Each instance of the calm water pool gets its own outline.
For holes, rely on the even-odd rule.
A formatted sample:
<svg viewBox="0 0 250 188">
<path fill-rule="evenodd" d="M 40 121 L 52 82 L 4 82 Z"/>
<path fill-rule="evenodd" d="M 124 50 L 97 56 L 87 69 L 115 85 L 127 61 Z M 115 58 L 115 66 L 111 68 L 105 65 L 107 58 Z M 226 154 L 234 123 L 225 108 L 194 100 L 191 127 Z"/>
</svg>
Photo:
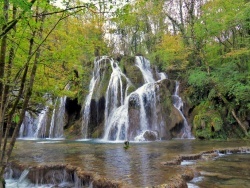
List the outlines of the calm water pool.
<svg viewBox="0 0 250 188">
<path fill-rule="evenodd" d="M 123 147 L 123 142 L 104 142 L 100 140 L 80 140 L 76 141 L 62 140 L 18 140 L 15 150 L 13 152 L 12 159 L 27 165 L 71 164 L 80 167 L 85 171 L 89 171 L 113 180 L 118 180 L 124 182 L 132 187 L 143 187 L 163 184 L 168 180 L 184 170 L 185 166 L 164 166 L 162 163 L 173 159 L 177 156 L 183 154 L 194 154 L 203 151 L 228 147 L 235 147 L 250 146 L 249 141 L 210 141 L 188 140 L 178 140 L 151 142 L 130 142 L 130 148 L 126 150 Z M 212 171 L 214 171 L 213 164 L 211 167 L 205 163 L 204 168 L 197 162 L 197 168 L 202 171 L 208 171 L 205 166 Z M 198 181 L 192 184 L 202 187 L 201 182 L 203 181 Z M 222 163 L 224 158 L 218 158 L 219 163 Z M 245 175 L 243 172 L 243 176 L 249 176 L 249 171 Z M 216 161 L 211 161 L 212 164 L 217 162 Z M 248 156 L 249 161 L 249 154 L 244 156 Z M 230 164 L 230 159 L 228 163 Z"/>
</svg>

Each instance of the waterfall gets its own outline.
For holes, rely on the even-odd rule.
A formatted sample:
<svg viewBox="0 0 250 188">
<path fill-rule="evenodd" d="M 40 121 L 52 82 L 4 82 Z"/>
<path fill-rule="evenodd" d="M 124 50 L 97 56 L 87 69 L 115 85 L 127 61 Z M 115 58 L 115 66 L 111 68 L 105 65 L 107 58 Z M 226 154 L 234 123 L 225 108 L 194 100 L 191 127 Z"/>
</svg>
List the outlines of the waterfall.
<svg viewBox="0 0 250 188">
<path fill-rule="evenodd" d="M 13 169 L 12 169 L 9 167 L 6 168 L 7 172 L 7 174 L 5 171 L 4 177 L 6 181 L 6 187 L 11 188 L 28 187 L 30 187 L 27 182 L 27 177 L 29 173 L 29 170 L 27 169 L 24 170 L 21 174 L 19 178 L 20 179 L 13 179 Z"/>
<path fill-rule="evenodd" d="M 19 184 L 22 183 L 22 182 L 27 176 L 29 172 L 29 170 L 27 169 L 25 169 L 20 176 L 18 180 L 17 185 Z M 17 186 L 17 187 L 18 187 L 19 186 Z"/>
<path fill-rule="evenodd" d="M 191 129 L 183 113 L 183 102 L 180 96 L 179 95 L 179 83 L 180 82 L 176 81 L 176 85 L 174 95 L 173 94 L 174 104 L 175 108 L 178 110 L 181 115 L 183 119 L 183 131 L 182 138 L 192 138 L 191 131 Z"/>
<path fill-rule="evenodd" d="M 152 71 L 150 67 L 150 62 L 148 60 L 141 56 L 136 56 L 136 66 L 139 67 L 139 68 L 142 73 L 144 80 L 145 83 L 155 82 L 155 81 L 153 77 Z"/>
<path fill-rule="evenodd" d="M 56 100 L 54 108 L 52 114 L 51 122 L 50 125 L 49 138 L 62 138 L 63 136 L 63 128 L 65 124 L 65 110 L 66 96 L 59 98 L 59 106 L 57 109 L 57 103 L 58 97 Z"/>
<path fill-rule="evenodd" d="M 37 115 L 33 114 L 33 116 L 30 112 L 26 112 L 25 115 L 23 123 L 21 125 L 19 133 L 19 138 L 42 138 L 46 137 L 47 126 L 48 118 L 49 108 L 47 105 L 45 108 L 41 110 L 41 112 Z"/>
<path fill-rule="evenodd" d="M 124 99 L 124 102 L 121 102 L 119 107 L 117 102 L 118 98 L 117 96 L 123 96 L 122 87 L 121 76 L 126 76 L 122 74 L 120 69 L 116 63 L 116 67 L 112 66 L 113 71 L 111 77 L 109 86 L 107 90 L 106 98 L 105 119 L 105 131 L 104 140 L 124 140 L 128 139 L 129 118 L 128 114 L 129 108 L 129 100 L 133 100 L 133 96 L 137 106 L 139 107 L 140 115 L 139 129 L 137 130 L 137 134 L 139 137 L 135 137 L 135 140 L 143 140 L 140 137 L 145 131 L 152 130 L 154 131 L 157 130 L 156 120 L 157 122 L 156 105 L 156 89 L 154 84 L 155 80 L 153 76 L 149 61 L 141 56 L 136 56 L 136 65 L 140 70 L 144 79 L 144 85 L 139 88 L 133 92 Z M 162 73 L 160 79 L 165 79 Z M 121 97 L 119 101 L 123 101 L 123 98 Z M 119 91 L 121 94 L 117 95 Z M 120 86 L 120 90 L 118 91 L 119 86 Z M 150 116 L 150 119 L 147 117 Z M 115 97 L 113 98 L 109 96 Z M 110 107 L 110 103 L 112 104 Z"/>
<path fill-rule="evenodd" d="M 26 137 L 30 138 L 34 137 L 34 134 L 36 130 L 35 120 L 29 112 L 26 112 L 25 115 L 23 123 L 21 125 L 19 133 L 19 137 L 22 138 Z"/>
<path fill-rule="evenodd" d="M 46 106 L 45 109 L 42 110 L 39 115 L 37 119 L 37 128 L 34 135 L 35 138 L 44 138 L 46 137 L 47 125 L 47 119 L 49 108 L 50 107 Z"/>
<path fill-rule="evenodd" d="M 124 112 L 127 110 L 122 108 L 125 102 L 127 106 L 127 102 L 125 101 L 124 100 L 127 95 L 127 93 L 128 89 L 131 84 L 130 80 L 126 77 L 126 75 L 122 73 L 121 69 L 115 61 L 111 59 L 110 61 L 112 69 L 112 73 L 109 82 L 105 97 L 105 130 L 104 139 L 107 140 L 109 136 L 110 132 L 111 129 L 114 124 L 117 124 L 117 127 L 118 131 L 116 131 L 116 135 L 114 139 L 118 141 L 120 137 L 126 137 L 126 135 L 122 134 L 122 126 L 124 126 L 123 129 L 127 129 L 127 117 Z M 122 79 L 126 79 L 126 85 L 125 94 L 124 91 L 124 87 Z M 119 115 L 122 114 L 124 115 Z M 118 124 L 116 123 L 119 122 Z"/>
<path fill-rule="evenodd" d="M 53 105 L 52 100 L 49 95 L 45 95 L 48 99 L 45 107 L 43 107 L 38 115 L 33 114 L 32 116 L 30 112 L 26 112 L 25 117 L 20 129 L 19 134 L 19 138 L 62 138 L 63 136 L 63 128 L 65 124 L 65 112 L 66 96 L 56 98 L 56 99 Z M 65 88 L 65 90 L 69 90 L 69 84 L 67 84 Z M 53 106 L 53 110 L 51 111 L 51 106 Z M 51 113 L 52 112 L 52 116 Z"/>
<path fill-rule="evenodd" d="M 164 127 L 167 126 L 166 118 L 162 117 L 161 110 L 162 102 L 159 95 L 164 95 L 160 89 L 160 85 L 169 83 L 173 83 L 172 81 L 166 82 L 167 74 L 152 70 L 150 64 L 149 60 L 141 56 L 136 56 L 134 65 L 136 74 L 141 75 L 139 83 L 140 87 L 136 88 L 127 76 L 126 71 L 123 73 L 119 66 L 119 63 L 105 56 L 95 60 L 92 76 L 89 87 L 89 92 L 85 100 L 82 127 L 84 138 L 88 138 L 88 131 L 90 124 L 92 130 L 104 124 L 103 129 L 103 140 L 112 140 L 116 141 L 121 140 L 136 140 L 140 141 L 147 140 L 156 140 L 170 135 L 172 133 L 165 133 L 170 130 Z M 99 124 L 96 119 L 98 118 L 98 110 L 97 106 L 100 87 L 105 90 L 105 102 L 104 117 Z M 187 122 L 181 111 L 182 103 L 177 90 L 174 95 L 176 99 L 174 106 L 169 105 L 169 108 L 175 108 L 179 111 L 185 122 Z M 101 85 L 106 69 L 111 71 L 108 78 L 108 84 L 102 87 Z M 190 137 L 189 130 L 188 131 L 189 126 L 185 124 L 183 137 Z M 169 92 L 169 98 L 165 100 L 171 101 L 171 93 Z M 129 92 L 128 91 L 130 87 L 134 88 Z"/>
<path fill-rule="evenodd" d="M 82 126 L 82 131 L 85 139 L 87 138 L 88 134 L 88 129 L 90 118 L 90 107 L 93 94 L 95 88 L 98 82 L 100 81 L 101 77 L 101 67 L 102 69 L 101 62 L 104 60 L 108 60 L 108 57 L 106 56 L 104 56 L 99 59 L 97 57 L 96 60 L 94 62 L 94 69 L 93 71 L 91 80 L 89 86 L 89 92 L 85 100 L 84 105 L 83 117 Z"/>
</svg>

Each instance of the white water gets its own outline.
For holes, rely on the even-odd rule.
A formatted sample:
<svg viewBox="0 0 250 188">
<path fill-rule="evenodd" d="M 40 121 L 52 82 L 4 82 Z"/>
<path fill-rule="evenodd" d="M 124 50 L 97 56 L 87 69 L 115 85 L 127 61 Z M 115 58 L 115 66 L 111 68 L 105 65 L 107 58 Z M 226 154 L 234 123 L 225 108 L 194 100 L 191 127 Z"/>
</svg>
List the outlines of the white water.
<svg viewBox="0 0 250 188">
<path fill-rule="evenodd" d="M 32 116 L 30 112 L 26 112 L 25 117 L 20 129 L 19 134 L 19 138 L 23 139 L 50 138 L 62 138 L 63 136 L 63 128 L 65 124 L 65 112 L 66 96 L 64 96 L 56 99 L 54 104 L 53 107 L 52 116 L 50 119 L 50 106 L 52 106 L 52 101 L 50 97 L 48 97 L 47 106 L 44 107 L 38 115 L 33 114 Z M 64 89 L 69 90 L 69 84 L 68 83 Z"/>
<path fill-rule="evenodd" d="M 137 131 L 138 135 L 142 135 L 146 130 L 158 130 L 157 126 L 156 101 L 156 93 L 155 80 L 153 76 L 149 61 L 141 56 L 136 56 L 136 65 L 140 70 L 143 76 L 144 80 L 144 85 L 142 86 L 125 98 L 125 102 L 123 103 L 118 107 L 117 102 L 117 88 L 122 87 L 120 77 L 122 74 L 117 64 L 115 68 L 113 66 L 113 72 L 111 76 L 110 83 L 107 92 L 106 98 L 105 131 L 104 140 L 128 140 L 129 116 L 128 118 L 129 101 L 130 97 L 134 97 L 135 100 L 140 109 L 140 127 Z M 160 79 L 165 79 L 165 74 L 159 74 Z M 110 93 L 116 98 L 110 99 Z M 150 123 L 148 117 L 150 113 L 151 121 Z M 119 96 L 123 96 L 122 89 Z M 118 79 L 114 81 L 115 75 Z M 110 107 L 109 103 L 112 103 L 111 109 Z M 122 102 L 123 98 L 120 99 Z"/>
<path fill-rule="evenodd" d="M 62 138 L 64 133 L 63 128 L 65 124 L 65 112 L 66 96 L 62 97 L 59 98 L 60 101 L 58 109 L 57 106 L 57 99 L 53 110 L 50 126 L 49 137 L 50 138 Z"/>
<path fill-rule="evenodd" d="M 150 62 L 148 60 L 141 56 L 137 56 L 135 57 L 136 59 L 136 66 L 139 67 L 139 68 L 143 75 L 144 81 L 146 83 L 155 82 L 154 77 L 153 79 L 152 71 L 150 67 Z"/>
<path fill-rule="evenodd" d="M 178 93 L 179 93 L 179 82 L 176 81 L 176 85 L 174 95 L 173 94 L 174 101 L 174 105 L 177 110 L 178 110 L 181 115 L 183 119 L 183 125 L 184 123 L 183 129 L 183 133 L 182 138 L 193 138 L 193 136 L 191 134 L 191 127 L 189 126 L 187 121 L 182 111 L 183 111 L 183 102 L 181 98 Z"/>
<path fill-rule="evenodd" d="M 6 182 L 6 188 L 49 188 L 56 187 L 60 188 L 73 187 L 87 187 L 80 182 L 82 182 L 74 172 L 74 178 L 71 178 L 69 173 L 65 170 L 51 170 L 44 172 L 41 171 L 33 172 L 33 177 L 35 182 L 32 182 L 28 179 L 29 169 L 26 169 L 21 173 L 19 178 L 13 178 L 13 176 L 17 176 L 18 174 L 18 170 L 14 170 L 9 166 L 8 166 L 5 171 L 4 178 Z M 45 182 L 49 182 L 47 183 L 45 185 Z M 15 171 L 15 173 L 12 172 Z"/>
<path fill-rule="evenodd" d="M 95 62 L 94 60 L 94 69 L 92 75 L 92 76 L 89 87 L 89 92 L 85 100 L 84 105 L 83 117 L 82 126 L 82 130 L 84 138 L 85 139 L 87 139 L 88 135 L 88 129 L 90 118 L 90 110 L 91 102 L 94 90 L 98 82 L 99 84 L 101 77 L 101 68 L 105 65 L 101 66 L 101 63 L 105 60 L 109 61 L 108 57 L 106 56 L 104 56 L 99 59 L 96 58 Z"/>
<path fill-rule="evenodd" d="M 48 105 L 47 107 L 46 105 L 45 109 L 42 110 L 38 117 L 37 126 L 37 128 L 34 135 L 35 138 L 42 137 L 42 138 L 45 137 L 47 128 L 47 117 L 49 109 Z"/>
<path fill-rule="evenodd" d="M 35 120 L 28 111 L 27 113 L 26 111 L 25 116 L 25 117 L 23 122 L 20 128 L 19 134 L 20 136 L 20 138 L 25 138 L 23 137 L 29 138 L 33 138 L 34 134 L 36 130 Z"/>
<path fill-rule="evenodd" d="M 89 87 L 89 93 L 85 100 L 83 129 L 84 137 L 87 140 L 88 125 L 91 114 L 90 113 L 91 108 L 90 104 L 94 92 L 99 92 L 95 89 L 99 86 L 95 85 L 100 81 L 101 67 L 103 67 L 103 60 L 108 60 L 112 69 L 105 97 L 104 133 L 103 140 L 107 141 L 110 140 L 116 141 L 123 140 L 144 140 L 143 136 L 145 132 L 149 132 L 158 138 L 162 128 L 162 123 L 158 119 L 156 106 L 159 101 L 159 96 L 157 96 L 157 91 L 159 90 L 157 82 L 164 79 L 168 79 L 165 73 L 153 72 L 150 66 L 150 62 L 142 56 L 136 56 L 135 61 L 135 65 L 139 68 L 144 80 L 144 84 L 133 92 L 127 95 L 128 88 L 132 85 L 129 79 L 121 70 L 116 62 L 112 59 L 105 57 L 95 61 L 95 65 L 91 81 Z M 183 104 L 181 99 L 178 95 L 178 88 L 177 88 L 174 95 L 176 99 L 175 106 L 183 117 L 185 124 L 183 138 L 190 137 L 187 122 L 181 110 Z M 139 109 L 139 119 L 138 126 L 134 127 L 130 127 L 129 106 L 131 102 L 136 106 L 137 113 Z"/>
<path fill-rule="evenodd" d="M 109 82 L 105 98 L 106 103 L 105 104 L 105 127 L 104 140 L 108 140 L 109 138 L 110 131 L 112 127 L 117 125 L 117 129 L 116 134 L 113 139 L 115 140 L 119 140 L 121 136 L 122 140 L 123 139 L 127 137 L 126 132 L 128 126 L 127 115 L 127 108 L 123 108 L 128 105 L 128 101 L 124 99 L 127 95 L 127 93 L 128 89 L 131 84 L 130 80 L 127 78 L 125 74 L 123 74 L 120 68 L 117 63 L 118 62 L 114 62 L 114 60 L 110 60 L 111 65 L 112 69 L 112 73 Z M 124 91 L 124 84 L 122 80 L 122 79 L 126 80 L 126 85 L 125 94 Z"/>
<path fill-rule="evenodd" d="M 5 174 L 6 183 L 6 187 L 9 188 L 23 188 L 30 187 L 29 184 L 29 183 L 26 178 L 29 172 L 29 170 L 25 169 L 20 176 L 19 179 L 13 179 L 12 177 L 13 173 L 12 169 L 9 169 L 9 173 L 7 174 Z"/>
</svg>

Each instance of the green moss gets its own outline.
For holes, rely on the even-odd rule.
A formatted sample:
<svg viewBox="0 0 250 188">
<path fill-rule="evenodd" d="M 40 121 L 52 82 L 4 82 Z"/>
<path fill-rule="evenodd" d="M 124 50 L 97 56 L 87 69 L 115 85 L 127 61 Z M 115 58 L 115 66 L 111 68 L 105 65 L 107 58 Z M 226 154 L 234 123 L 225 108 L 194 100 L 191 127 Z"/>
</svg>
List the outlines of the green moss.
<svg viewBox="0 0 250 188">
<path fill-rule="evenodd" d="M 136 90 L 135 86 L 131 85 L 131 87 L 130 85 L 127 92 L 127 96 L 128 95 L 135 91 Z"/>
<path fill-rule="evenodd" d="M 99 127 L 92 133 L 91 138 L 101 138 L 102 134 L 103 131 L 102 131 L 101 127 Z"/>
<path fill-rule="evenodd" d="M 64 135 L 66 139 L 74 139 L 81 138 L 82 136 L 82 127 L 81 120 L 78 120 L 74 122 L 74 123 L 67 127 L 67 129 L 64 129 Z"/>
<path fill-rule="evenodd" d="M 101 81 L 97 84 L 96 85 L 96 86 L 93 98 L 98 99 L 101 97 L 106 95 L 106 91 L 109 83 L 111 72 L 112 74 L 112 70 L 110 66 L 107 66 L 103 71 L 101 77 Z"/>
<path fill-rule="evenodd" d="M 126 74 L 126 75 L 135 86 L 137 88 L 141 86 L 144 82 L 143 76 L 141 72 L 137 66 L 135 66 L 135 58 L 133 57 L 124 57 L 119 64 L 120 67 L 124 74 Z"/>
<path fill-rule="evenodd" d="M 194 111 L 197 114 L 194 116 L 193 123 L 193 131 L 195 136 L 199 138 L 208 139 L 214 138 L 225 137 L 222 132 L 223 132 L 223 121 L 221 116 L 219 112 L 215 110 L 211 109 L 209 103 L 204 103 L 195 108 Z"/>
</svg>

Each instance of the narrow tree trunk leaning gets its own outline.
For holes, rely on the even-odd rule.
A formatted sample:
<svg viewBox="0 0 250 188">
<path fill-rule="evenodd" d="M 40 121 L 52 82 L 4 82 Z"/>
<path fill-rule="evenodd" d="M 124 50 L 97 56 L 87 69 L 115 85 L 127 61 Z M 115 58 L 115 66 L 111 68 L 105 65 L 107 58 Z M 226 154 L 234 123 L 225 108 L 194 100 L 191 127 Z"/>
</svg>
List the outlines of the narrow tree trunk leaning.
<svg viewBox="0 0 250 188">
<path fill-rule="evenodd" d="M 12 109 L 9 115 L 8 116 L 7 126 L 5 132 L 4 143 L 1 149 L 1 160 L 0 179 L 1 183 L 0 184 L 0 188 L 5 186 L 5 181 L 3 177 L 6 166 L 10 158 L 14 145 L 20 129 L 20 127 L 24 119 L 26 110 L 31 96 L 37 68 L 38 60 L 40 56 L 40 48 L 41 44 L 33 53 L 32 47 L 33 49 L 34 42 L 34 38 L 36 34 L 37 33 L 33 32 L 33 35 L 30 41 L 30 46 L 29 55 L 26 63 L 21 85 L 18 96 Z M 23 95 L 23 91 L 26 83 L 28 83 L 26 90 L 26 91 L 19 121 L 16 126 L 13 133 L 8 149 L 6 149 L 7 145 L 7 140 L 9 133 L 9 132 L 11 125 L 11 121 L 21 97 Z M 29 67 L 29 64 L 34 54 L 35 54 L 35 57 L 33 67 L 30 76 L 29 82 L 26 82 L 26 79 Z M 43 29 L 42 29 L 45 16 L 44 15 L 41 19 L 41 24 L 42 22 L 39 32 L 39 38 L 42 39 L 42 33 Z M 6 97 L 1 96 L 1 100 L 2 99 Z M 38 7 L 37 9 L 37 16 L 38 14 Z M 6 35 L 2 38 L 4 39 L 7 35 Z M 3 117 L 3 122 L 4 120 L 4 112 Z M 2 102 L 4 102 L 3 99 Z M 3 135 L 3 130 L 2 133 Z M 2 136 L 1 139 L 2 141 Z"/>
<path fill-rule="evenodd" d="M 44 7 L 43 12 L 38 11 L 42 11 L 39 2 L 45 2 L 43 1 L 37 1 L 38 2 L 35 12 L 36 14 L 29 19 L 35 18 L 38 23 L 39 27 L 34 30 L 33 35 L 31 33 L 30 46 L 30 53 L 27 54 L 28 56 L 26 63 L 19 71 L 14 79 L 19 81 L 18 88 L 19 92 L 12 101 L 11 106 L 8 113 L 4 110 L 9 106 L 5 99 L 9 100 L 9 93 L 12 89 L 11 88 L 12 86 L 8 84 L 10 80 L 8 79 L 4 83 L 2 78 L 7 78 L 7 76 L 10 72 L 4 72 L 4 74 L 0 76 L 0 82 L 2 85 L 0 89 L 0 132 L 1 130 L 0 137 L 0 188 L 5 187 L 5 181 L 3 177 L 5 168 L 11 156 L 12 151 L 22 123 L 25 117 L 25 113 L 27 110 L 32 93 L 38 64 L 42 50 L 41 47 L 59 23 L 62 20 L 75 13 L 64 14 L 68 13 L 66 9 L 62 11 L 58 11 L 53 13 L 48 13 L 47 9 L 50 5 L 49 0 L 46 1 L 48 7 Z M 9 65 L 11 65 L 13 59 L 11 59 L 14 52 L 12 51 L 10 46 L 5 45 L 4 39 L 11 30 L 15 29 L 16 24 L 24 15 L 25 11 L 21 12 L 19 16 L 14 17 L 14 9 L 13 12 L 13 20 L 7 23 L 7 29 L 2 28 L 0 32 L 0 42 L 2 51 L 6 53 L 2 55 L 2 60 L 6 55 L 8 49 L 10 53 Z M 46 16 L 55 13 L 62 13 L 61 17 L 58 20 L 46 35 L 45 37 L 42 36 L 43 32 L 44 22 Z M 18 123 L 14 126 L 14 131 L 11 138 L 8 143 L 8 135 L 12 119 L 15 113 L 20 112 Z M 31 0 L 29 9 L 36 1 L 36 0 Z M 36 36 L 40 43 L 38 44 L 34 42 Z M 5 65 L 3 67 L 1 63 L 0 71 L 4 70 Z M 80 7 L 81 7 L 88 8 L 86 5 Z M 9 0 L 5 0 L 8 4 L 9 4 Z M 5 90 L 7 94 L 2 94 Z M 32 46 L 37 47 L 33 50 Z M 20 110 L 18 106 L 22 105 Z M 33 64 L 29 63 L 34 60 Z M 74 13 L 81 11 L 78 10 Z M 3 127 L 6 126 L 4 131 Z M 32 71 L 30 69 L 32 65 Z M 6 136 L 3 138 L 3 134 Z M 12 68 L 11 66 L 8 68 Z M 78 9 L 79 7 L 75 8 Z"/>
<path fill-rule="evenodd" d="M 37 71 L 37 67 L 41 53 L 41 44 L 44 42 L 42 42 L 35 51 L 35 57 L 33 66 L 31 71 L 29 83 L 26 92 L 22 108 L 21 115 L 20 119 L 17 125 L 14 130 L 11 140 L 9 144 L 9 147 L 7 151 L 6 158 L 6 162 L 7 164 L 9 160 L 17 137 L 22 123 L 24 119 L 26 110 L 28 106 L 29 101 L 32 95 L 33 87 L 35 79 L 36 71 Z M 43 29 L 45 17 L 45 15 L 43 15 L 40 20 L 41 24 L 40 28 L 38 32 L 38 36 L 40 40 L 42 39 Z M 37 17 L 39 13 L 38 12 L 39 8 L 37 6 L 36 12 Z"/>
<path fill-rule="evenodd" d="M 0 60 L 0 149 L 1 147 L 1 143 L 3 135 L 4 117 L 5 112 L 4 107 L 4 79 L 5 63 L 7 47 L 7 35 L 4 35 L 1 41 Z M 3 11 L 4 17 L 3 15 L 4 20 L 3 20 L 5 23 L 1 29 L 2 30 L 4 30 L 6 28 L 6 24 L 8 21 L 9 2 L 9 0 L 4 0 L 3 7 Z M 5 181 L 3 177 L 4 176 L 0 176 L 0 188 L 4 188 L 5 186 Z"/>
<path fill-rule="evenodd" d="M 1 99 L 0 104 L 1 109 L 0 111 L 2 114 L 3 110 L 3 105 L 4 107 L 3 101 L 4 103 L 2 96 L 3 96 L 3 92 L 4 80 L 3 82 L 5 67 L 5 61 L 7 46 L 7 36 L 5 35 L 1 40 L 0 57 L 0 101 Z M 8 18 L 9 2 L 8 0 L 4 0 L 3 9 L 3 21 L 6 23 L 8 22 Z M 0 120 L 1 120 L 0 123 L 1 124 L 0 126 L 2 126 L 2 122 L 4 118 L 5 117 L 1 117 Z M 7 24 L 4 24 L 1 29 L 4 30 L 6 27 L 6 25 Z M 2 134 L 1 136 L 0 134 L 0 140 L 1 138 Z M 0 145 L 1 147 L 1 142 Z"/>
<path fill-rule="evenodd" d="M 6 150 L 7 140 L 9 135 L 9 131 L 11 127 L 11 124 L 13 116 L 17 109 L 17 107 L 23 94 L 24 89 L 27 77 L 29 67 L 29 63 L 32 57 L 32 53 L 34 42 L 34 38 L 36 34 L 34 31 L 31 40 L 30 38 L 29 56 L 25 65 L 25 67 L 23 75 L 21 80 L 21 84 L 19 89 L 18 94 L 12 107 L 8 115 L 7 123 L 5 132 L 4 141 L 2 149 L 1 162 L 3 161 L 6 153 L 5 148 Z"/>
<path fill-rule="evenodd" d="M 235 111 L 233 109 L 231 112 L 233 116 L 234 117 L 241 128 L 245 135 L 245 136 L 249 137 L 248 133 L 246 128 L 236 115 Z"/>
<path fill-rule="evenodd" d="M 244 132 L 245 136 L 249 137 L 248 133 L 246 128 L 236 115 L 235 111 L 231 106 L 226 98 L 219 92 L 218 94 L 223 101 L 229 108 L 230 110 L 231 108 L 231 112 L 233 116 L 236 120 L 239 125 L 239 126 L 243 132 Z"/>
</svg>

